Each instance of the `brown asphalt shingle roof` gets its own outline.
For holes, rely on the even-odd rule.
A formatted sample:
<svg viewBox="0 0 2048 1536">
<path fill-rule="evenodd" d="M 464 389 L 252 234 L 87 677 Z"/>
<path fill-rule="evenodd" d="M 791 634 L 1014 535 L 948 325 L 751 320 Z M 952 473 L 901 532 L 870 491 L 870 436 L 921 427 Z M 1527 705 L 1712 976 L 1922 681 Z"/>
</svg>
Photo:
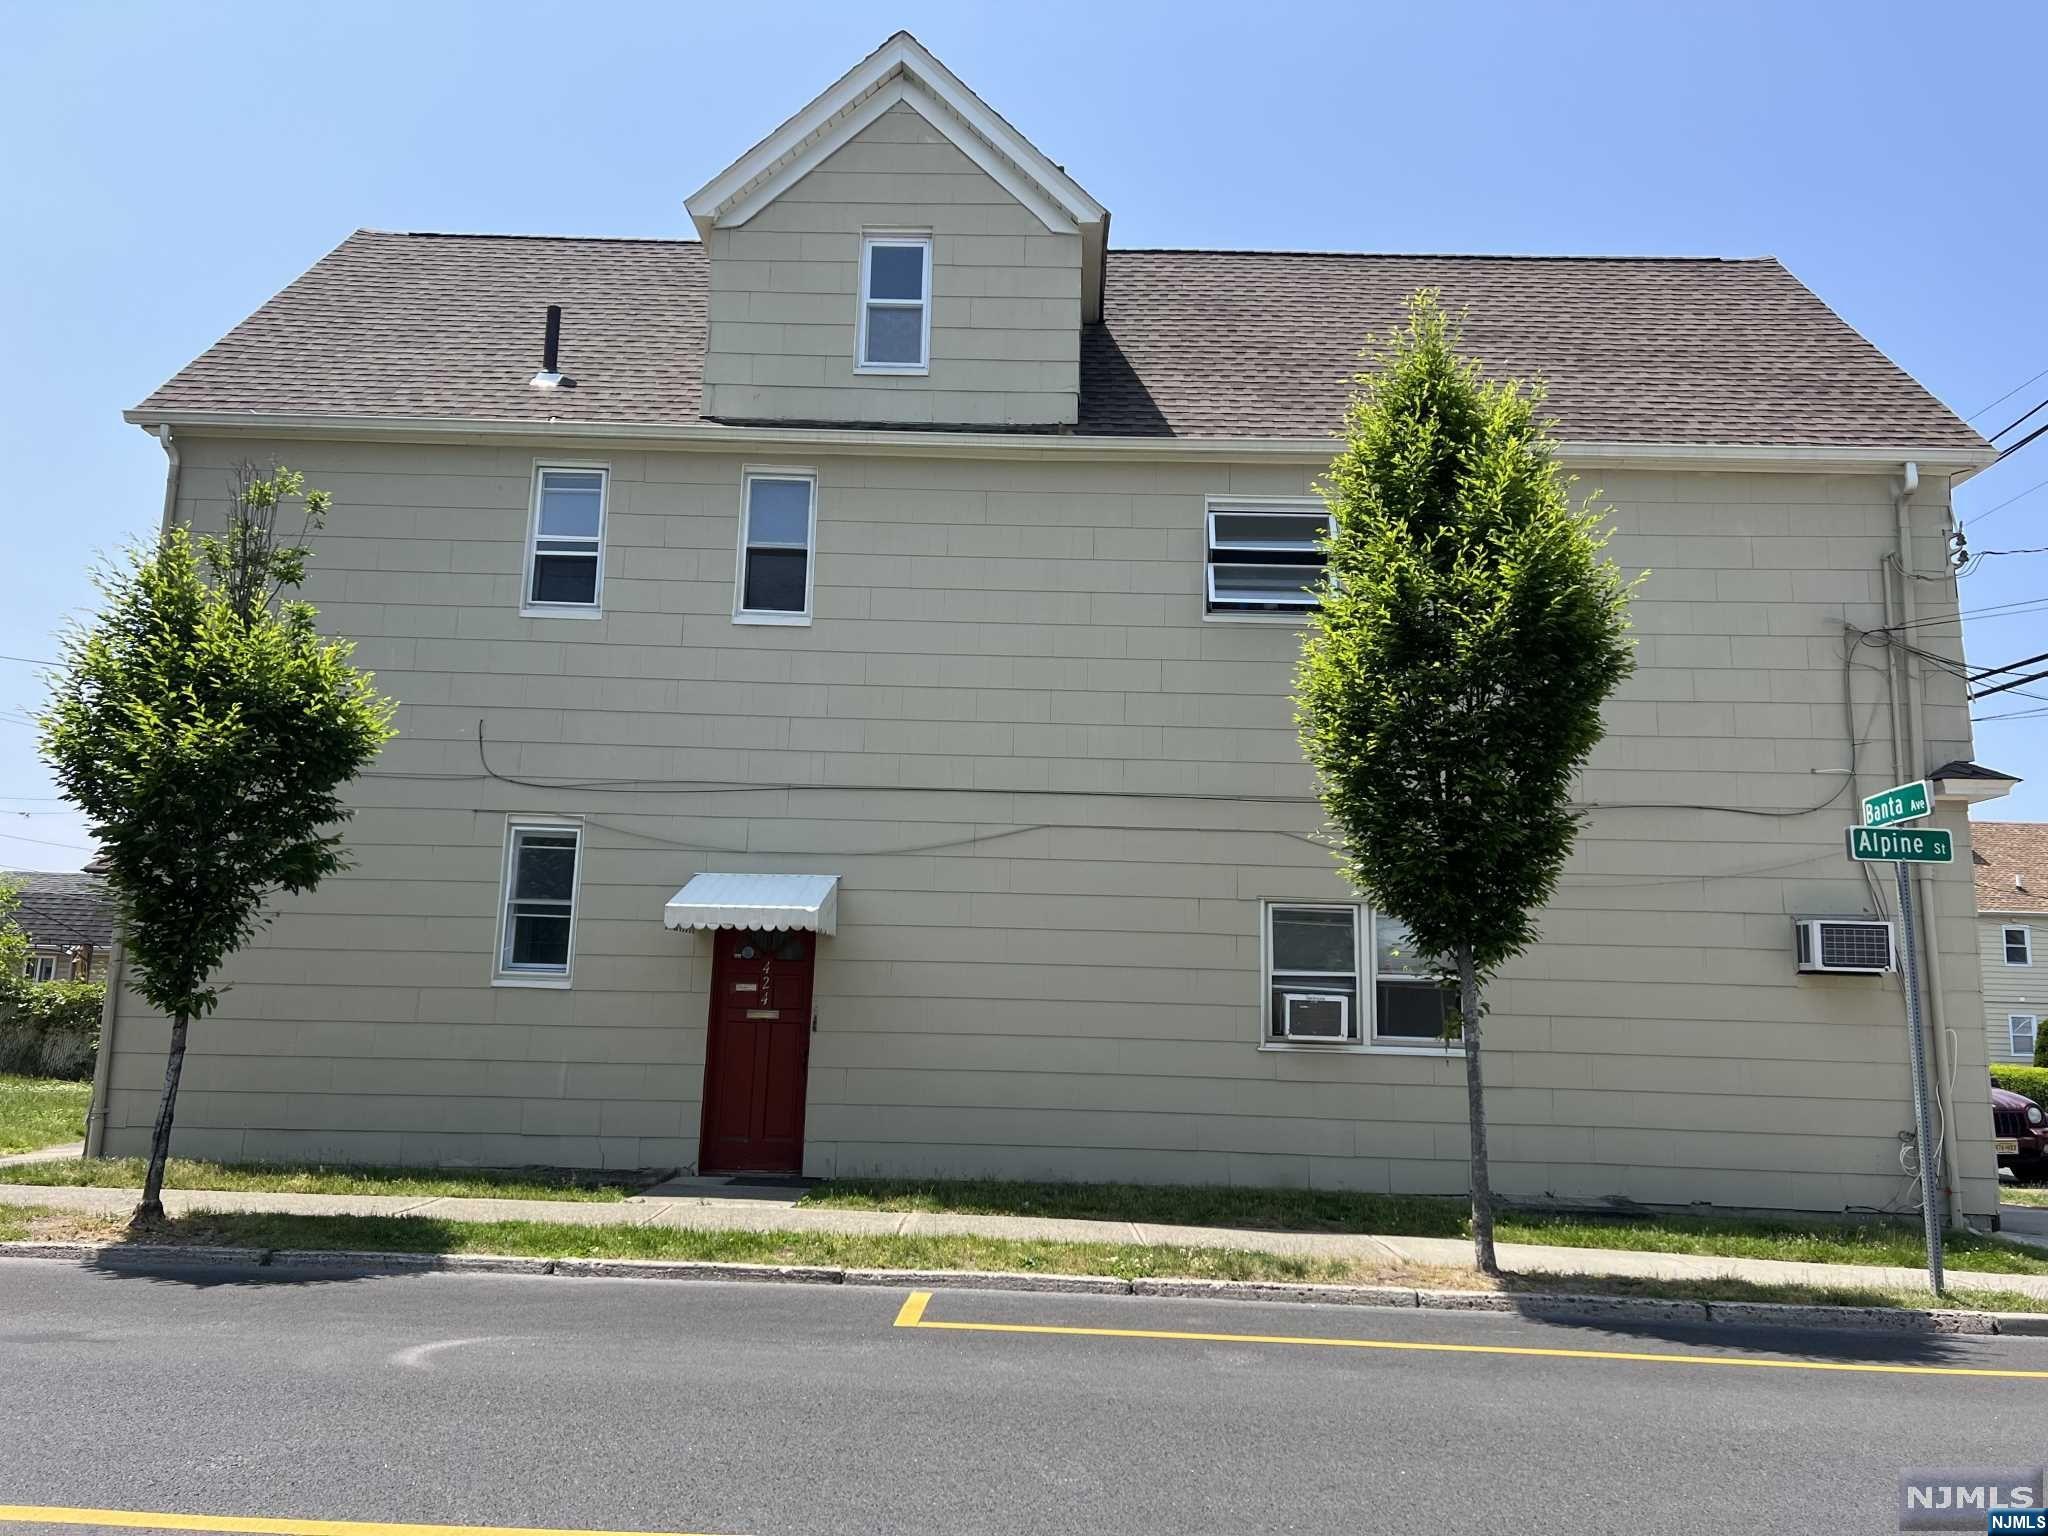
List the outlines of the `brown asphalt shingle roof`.
<svg viewBox="0 0 2048 1536">
<path fill-rule="evenodd" d="M 2048 823 L 1973 821 L 1970 827 L 1977 909 L 1982 912 L 2048 912 Z"/>
<path fill-rule="evenodd" d="M 1468 314 L 1463 343 L 1496 376 L 1545 377 L 1564 437 L 1587 442 L 1983 448 L 1976 433 L 1836 316 L 1774 259 L 1541 258 L 1116 250 L 1107 256 L 1104 322 L 1083 332 L 1080 433 L 1151 437 L 1325 437 L 1337 429 L 1364 338 L 1396 324 L 1413 289 L 1434 285 Z M 708 270 L 701 245 L 683 241 L 434 235 L 358 231 L 143 402 L 142 409 L 678 425 L 700 420 Z M 576 389 L 532 390 L 546 304 L 564 306 L 562 365 Z"/>
<path fill-rule="evenodd" d="M 0 882 L 19 886 L 19 906 L 13 918 L 36 945 L 47 946 L 86 944 L 105 949 L 113 941 L 114 909 L 103 877 L 94 874 L 27 871 L 0 873 Z"/>
</svg>

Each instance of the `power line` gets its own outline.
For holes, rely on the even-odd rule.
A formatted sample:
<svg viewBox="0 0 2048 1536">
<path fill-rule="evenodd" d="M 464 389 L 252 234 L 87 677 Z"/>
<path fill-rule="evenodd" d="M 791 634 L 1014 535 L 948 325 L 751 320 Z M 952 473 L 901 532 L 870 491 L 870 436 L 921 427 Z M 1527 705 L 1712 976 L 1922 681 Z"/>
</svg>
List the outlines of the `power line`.
<svg viewBox="0 0 2048 1536">
<path fill-rule="evenodd" d="M 0 661 L 6 661 L 38 666 L 54 667 L 61 666 L 63 663 L 36 658 L 7 654 L 0 654 Z"/>
<path fill-rule="evenodd" d="M 1988 440 L 1994 441 L 2017 427 L 2043 408 L 2048 405 L 2048 397 L 2034 405 L 2004 428 L 1996 432 L 1987 434 Z"/>
<path fill-rule="evenodd" d="M 1963 526 L 1967 527 L 1973 525 L 1981 520 L 2044 487 L 2048 487 L 2048 479 L 2044 479 L 2011 496 L 1987 509 L 1973 514 L 1964 521 Z"/>
<path fill-rule="evenodd" d="M 97 851 L 89 847 L 56 842 L 0 831 L 0 839 L 3 839 L 72 851 L 91 853 Z"/>
<path fill-rule="evenodd" d="M 1964 418 L 1965 421 L 1973 421 L 2037 381 L 2048 376 L 2048 367 L 2044 367 L 2041 371 L 2010 389 L 1993 401 Z"/>
<path fill-rule="evenodd" d="M 2048 423 L 2044 423 L 2026 436 L 2002 449 L 1993 463 L 2001 462 L 2039 438 L 2048 433 Z"/>
</svg>

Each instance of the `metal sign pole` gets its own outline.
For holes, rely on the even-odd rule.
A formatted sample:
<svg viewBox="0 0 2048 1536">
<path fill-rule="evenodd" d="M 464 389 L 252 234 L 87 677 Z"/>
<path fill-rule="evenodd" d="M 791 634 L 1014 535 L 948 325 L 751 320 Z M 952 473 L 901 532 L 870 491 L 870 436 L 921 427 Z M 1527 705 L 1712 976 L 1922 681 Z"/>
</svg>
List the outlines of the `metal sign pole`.
<svg viewBox="0 0 2048 1536">
<path fill-rule="evenodd" d="M 1916 1132 L 1916 1154 L 1920 1184 L 1930 1289 L 1937 1295 L 1944 1293 L 1942 1214 L 1937 1210 L 1938 1186 L 1932 1170 L 1939 1149 L 1933 1133 L 1920 992 L 1917 933 L 1909 867 L 1904 861 L 1894 863 L 1904 951 L 1902 969 L 1905 993 Z"/>
</svg>

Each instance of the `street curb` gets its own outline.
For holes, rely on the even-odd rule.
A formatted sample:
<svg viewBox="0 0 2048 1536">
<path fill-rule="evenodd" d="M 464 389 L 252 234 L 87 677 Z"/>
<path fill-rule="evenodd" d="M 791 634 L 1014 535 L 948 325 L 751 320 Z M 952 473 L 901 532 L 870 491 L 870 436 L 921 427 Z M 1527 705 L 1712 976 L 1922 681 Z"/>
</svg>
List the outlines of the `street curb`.
<svg viewBox="0 0 2048 1536">
<path fill-rule="evenodd" d="M 191 1245 L 19 1241 L 0 1243 L 0 1258 L 57 1260 L 118 1269 L 212 1266 L 369 1277 L 395 1274 L 474 1273 L 582 1278 L 784 1283 L 911 1289 L 989 1290 L 1499 1313 L 1572 1324 L 1651 1323 L 1735 1328 L 1794 1327 L 1951 1335 L 2048 1336 L 2048 1313 L 2000 1313 L 1960 1310 L 1893 1309 L 1553 1293 L 1511 1293 L 1256 1281 L 1118 1277 L 990 1271 L 900 1270 L 683 1261 L 430 1254 L 344 1250 L 271 1250 Z"/>
</svg>

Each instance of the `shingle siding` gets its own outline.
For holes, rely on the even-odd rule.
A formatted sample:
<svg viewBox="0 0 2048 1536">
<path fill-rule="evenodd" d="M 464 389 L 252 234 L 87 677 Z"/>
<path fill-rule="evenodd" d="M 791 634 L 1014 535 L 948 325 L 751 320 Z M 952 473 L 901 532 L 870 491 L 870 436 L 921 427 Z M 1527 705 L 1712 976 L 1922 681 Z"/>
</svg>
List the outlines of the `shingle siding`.
<svg viewBox="0 0 2048 1536">
<path fill-rule="evenodd" d="M 186 1155 L 691 1166 L 697 1158 L 709 943 L 661 928 L 661 903 L 702 869 L 799 870 L 841 874 L 840 932 L 820 945 L 806 1170 L 1203 1180 L 1456 1192 L 1465 1178 L 1462 1063 L 1434 1057 L 1260 1050 L 1259 901 L 1342 898 L 1286 703 L 1298 631 L 1202 618 L 1203 495 L 1303 493 L 1306 470 L 820 456 L 816 624 L 755 629 L 730 623 L 739 455 L 615 452 L 602 621 L 522 619 L 517 590 L 535 449 L 185 439 L 184 514 L 216 518 L 230 460 L 282 458 L 337 496 L 308 593 L 402 703 L 399 737 L 354 789 L 353 871 L 297 901 L 232 966 L 220 1013 L 195 1027 L 177 1146 Z M 1536 946 L 1499 979 L 1488 1036 L 1496 1179 L 1507 1194 L 1821 1208 L 1884 1206 L 1898 1196 L 1897 1134 L 1910 1125 L 1897 981 L 1795 975 L 1791 916 L 1866 910 L 1865 884 L 1841 854 L 1842 799 L 1804 816 L 1740 820 L 1694 806 L 1797 807 L 1820 799 L 1845 761 L 1840 625 L 1882 622 L 1876 569 L 1893 536 L 1887 483 L 1873 476 L 1606 473 L 1623 567 L 1652 571 L 1635 604 L 1642 667 L 1617 699 L 1580 793 L 1597 804 Z M 573 988 L 557 992 L 490 987 L 506 819 L 509 812 L 582 815 L 587 833 Z M 164 1030 L 126 997 L 118 1025 L 109 1150 L 137 1151 L 154 1113 Z M 1933 877 L 1952 1019 L 1977 1009 L 1972 891 L 1960 864 Z M 1992 1209 L 1988 1108 L 1959 1095 L 1966 1208 Z M 1968 750 L 1961 690 L 1929 678 L 1932 761 Z M 1923 569 L 1939 560 L 1939 496 L 1924 489 L 1914 508 Z M 1982 1076 L 1980 1036 L 1962 1031 L 1959 1082 Z M 1855 671 L 1857 719 L 1878 708 L 1878 673 Z M 573 790 L 510 780 L 649 780 Z"/>
</svg>

